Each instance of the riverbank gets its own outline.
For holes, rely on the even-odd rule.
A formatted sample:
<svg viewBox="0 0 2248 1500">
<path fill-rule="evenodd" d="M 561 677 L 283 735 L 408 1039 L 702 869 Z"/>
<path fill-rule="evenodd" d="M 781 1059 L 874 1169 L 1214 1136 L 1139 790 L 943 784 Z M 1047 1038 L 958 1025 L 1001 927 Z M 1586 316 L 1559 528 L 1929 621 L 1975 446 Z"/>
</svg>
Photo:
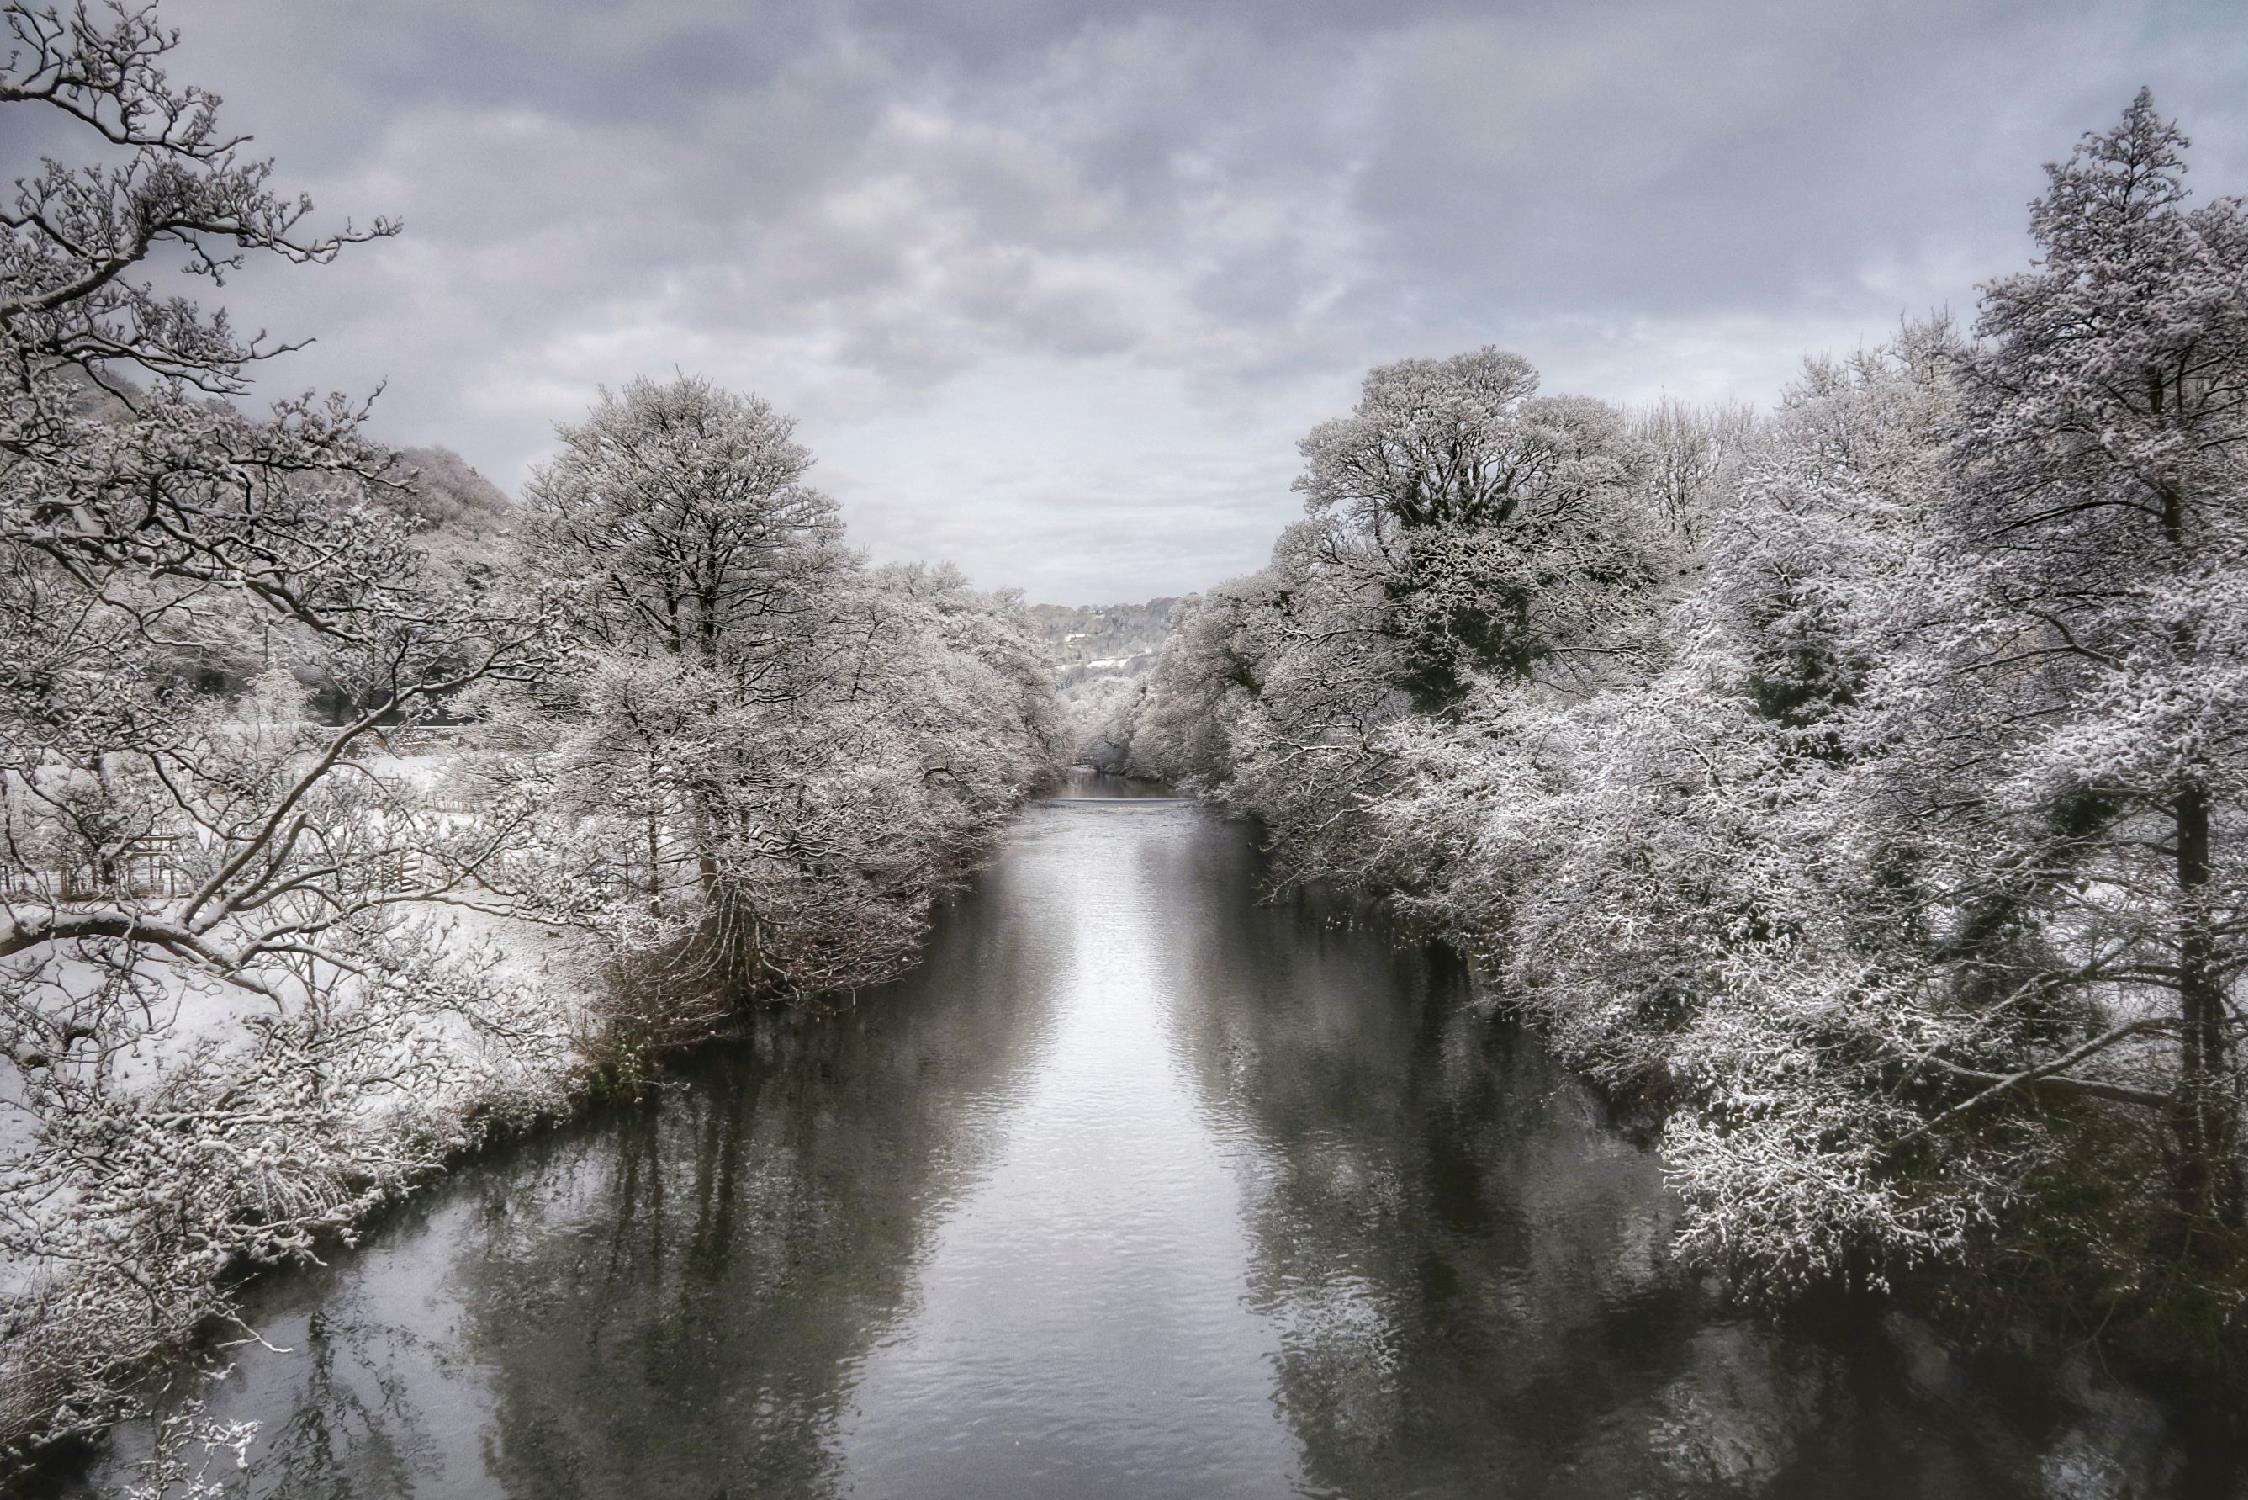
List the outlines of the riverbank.
<svg viewBox="0 0 2248 1500">
<path fill-rule="evenodd" d="M 141 1407 L 168 1365 L 259 1336 L 240 1308 L 266 1271 L 316 1266 L 355 1247 L 371 1223 L 499 1142 L 579 1117 L 592 1103 L 638 1097 L 675 1059 L 738 1036 L 757 1003 L 726 995 L 682 1005 L 653 968 L 582 931 L 450 909 L 426 914 L 421 940 L 444 987 L 415 990 L 342 983 L 289 997 L 295 1011 L 274 1016 L 274 1000 L 180 969 L 138 976 L 144 989 L 168 996 L 127 1044 L 58 1063 L 41 1099 L 27 1100 L 26 1065 L 0 1055 L 1 1157 L 20 1196 L 35 1169 L 52 1179 L 36 1221 L 15 1213 L 9 1244 L 39 1243 L 48 1254 L 9 1256 L 0 1301 L 0 1493 L 83 1462 L 113 1425 Z M 926 877 L 931 892 L 956 885 L 986 853 L 994 830 L 982 829 Z M 303 1088 L 276 1087 L 310 1062 Z"/>
<path fill-rule="evenodd" d="M 11 1223 L 13 1241 L 42 1245 L 46 1255 L 10 1257 L 0 1369 L 0 1487 L 92 1439 L 133 1408 L 136 1389 L 152 1368 L 238 1326 L 237 1295 L 246 1281 L 267 1266 L 313 1263 L 351 1242 L 363 1223 L 493 1140 L 576 1112 L 603 1079 L 588 1040 L 597 1034 L 597 1003 L 577 955 L 524 923 L 446 918 L 427 932 L 429 944 L 478 948 L 519 1001 L 506 1015 L 463 1013 L 438 993 L 416 997 L 345 988 L 320 998 L 328 1035 L 355 1041 L 316 1053 L 333 1071 L 277 1109 L 238 1113 L 232 1103 L 253 1093 L 270 1096 L 278 1022 L 270 1000 L 180 970 L 151 986 L 171 997 L 117 1056 L 85 1060 L 86 1087 L 25 1104 L 23 1069 L 7 1061 L 15 1097 L 5 1154 L 16 1177 L 43 1168 L 55 1182 L 38 1221 Z"/>
</svg>

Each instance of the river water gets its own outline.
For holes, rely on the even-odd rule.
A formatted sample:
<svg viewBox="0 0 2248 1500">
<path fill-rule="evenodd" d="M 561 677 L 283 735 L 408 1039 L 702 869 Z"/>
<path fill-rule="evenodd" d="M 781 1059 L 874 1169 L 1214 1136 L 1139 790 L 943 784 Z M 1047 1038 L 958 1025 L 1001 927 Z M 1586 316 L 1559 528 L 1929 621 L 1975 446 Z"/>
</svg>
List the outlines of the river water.
<svg viewBox="0 0 2248 1500">
<path fill-rule="evenodd" d="M 1038 1496 L 2013 1496 L 2119 1475 L 2170 1487 L 2179 1477 L 2143 1397 L 2060 1398 L 1949 1354 L 1928 1328 L 1891 1314 L 1784 1327 L 1731 1309 L 1667 1255 L 1677 1215 L 1654 1158 L 1512 1025 L 1476 1003 L 1444 954 L 1400 950 L 1305 904 L 1259 904 L 1260 860 L 1247 833 L 1188 804 L 1083 782 L 1078 796 L 1033 805 L 973 887 L 944 911 L 918 973 L 834 1013 L 775 1021 L 751 1042 L 699 1058 L 654 1105 L 613 1111 L 491 1154 L 386 1220 L 361 1249 L 256 1288 L 252 1321 L 280 1353 L 249 1346 L 207 1395 L 214 1414 L 262 1424 L 233 1492 L 302 1500 L 463 1497 Z M 78 1493 L 110 1493 L 147 1439 L 129 1428 Z"/>
</svg>

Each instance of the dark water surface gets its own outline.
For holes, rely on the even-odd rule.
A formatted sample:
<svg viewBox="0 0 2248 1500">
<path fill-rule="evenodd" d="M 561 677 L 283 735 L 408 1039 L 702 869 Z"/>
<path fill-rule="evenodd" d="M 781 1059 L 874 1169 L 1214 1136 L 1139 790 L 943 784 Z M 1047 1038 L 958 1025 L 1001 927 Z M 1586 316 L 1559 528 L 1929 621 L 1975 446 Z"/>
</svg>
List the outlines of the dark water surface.
<svg viewBox="0 0 2248 1500">
<path fill-rule="evenodd" d="M 1300 906 L 1257 904 L 1258 861 L 1247 834 L 1181 802 L 1121 796 L 1035 805 L 972 890 L 942 915 L 924 968 L 837 1015 L 796 1018 L 697 1064 L 657 1106 L 613 1112 L 486 1157 L 383 1224 L 364 1249 L 257 1289 L 252 1314 L 279 1354 L 248 1348 L 209 1396 L 213 1412 L 262 1422 L 241 1493 L 305 1500 L 462 1497 L 1039 1496 L 1974 1496 L 2034 1494 L 2125 1466 L 2175 1481 L 2131 1397 L 2088 1407 L 2030 1398 L 1946 1355 L 1926 1328 L 1894 1317 L 1812 1333 L 1731 1313 L 1667 1257 L 1675 1213 L 1650 1150 L 1622 1136 L 1529 1038 L 1473 1003 L 1443 956 L 1399 951 Z M 108 1492 L 147 1438 L 128 1429 L 89 1493 Z"/>
</svg>

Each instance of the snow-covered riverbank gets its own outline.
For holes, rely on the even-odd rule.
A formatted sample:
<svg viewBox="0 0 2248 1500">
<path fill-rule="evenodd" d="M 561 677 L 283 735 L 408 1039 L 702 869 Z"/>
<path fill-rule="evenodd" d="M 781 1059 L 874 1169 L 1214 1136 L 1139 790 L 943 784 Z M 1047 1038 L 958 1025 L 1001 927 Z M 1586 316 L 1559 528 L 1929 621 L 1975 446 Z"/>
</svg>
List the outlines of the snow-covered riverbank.
<svg viewBox="0 0 2248 1500">
<path fill-rule="evenodd" d="M 57 1056 L 20 1048 L 0 1057 L 0 1432 L 17 1451 L 105 1425 L 145 1363 L 231 1312 L 227 1283 L 253 1266 L 319 1256 L 363 1218 L 497 1132 L 574 1109 L 594 1074 L 589 1045 L 599 1031 L 586 964 L 570 943 L 521 921 L 433 906 L 403 914 L 412 941 L 426 951 L 428 985 L 327 974 L 278 997 L 172 961 L 142 958 L 132 978 L 133 1005 L 114 1004 L 118 975 L 83 954 L 54 965 L 41 987 L 55 1004 L 83 1007 L 85 1026 L 60 1028 L 69 1043 Z"/>
</svg>

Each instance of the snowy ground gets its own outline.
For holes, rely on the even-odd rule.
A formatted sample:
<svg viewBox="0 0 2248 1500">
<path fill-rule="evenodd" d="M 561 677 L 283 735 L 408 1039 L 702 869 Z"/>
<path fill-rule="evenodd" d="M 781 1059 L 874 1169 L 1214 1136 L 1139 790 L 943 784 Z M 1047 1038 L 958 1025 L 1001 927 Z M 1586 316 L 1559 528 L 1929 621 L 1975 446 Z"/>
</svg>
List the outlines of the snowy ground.
<svg viewBox="0 0 2248 1500">
<path fill-rule="evenodd" d="M 345 1217 L 410 1187 L 431 1161 L 475 1141 L 487 1116 L 566 1109 L 585 1070 L 584 1039 L 593 1033 L 591 989 L 568 941 L 528 921 L 443 903 L 407 903 L 395 909 L 393 933 L 412 966 L 402 982 L 377 987 L 335 973 L 318 994 L 295 982 L 260 990 L 133 945 L 135 985 L 121 997 L 114 976 L 85 952 L 36 947 L 2 962 L 16 971 L 15 999 L 51 1019 L 99 1018 L 54 1058 L 27 1042 L 0 1056 L 0 1404 L 20 1418 L 25 1388 L 52 1389 L 56 1348 L 68 1348 L 75 1323 L 115 1324 L 164 1337 L 167 1314 L 119 1308 L 119 1293 L 142 1281 L 173 1288 L 172 1299 L 192 1311 L 197 1298 L 178 1294 L 182 1245 L 201 1245 L 214 1276 L 238 1252 L 244 1194 L 336 1203 Z M 449 756 L 386 759 L 380 772 L 422 789 L 443 808 Z M 174 1202 L 143 1159 L 179 1152 L 184 1177 L 205 1170 L 217 1182 L 181 1185 Z M 143 1221 L 165 1212 L 211 1220 L 151 1233 Z M 125 1356 L 126 1338 L 107 1350 L 89 1327 L 88 1354 Z M 255 1123 L 262 1109 L 290 1119 L 259 1138 Z M 163 1246 L 163 1264 L 132 1264 L 143 1245 Z M 299 1143 L 304 1119 L 317 1121 L 316 1140 Z M 29 1379 L 26 1364 L 43 1359 L 45 1374 Z M 252 1182 L 230 1191 L 227 1173 Z"/>
</svg>

